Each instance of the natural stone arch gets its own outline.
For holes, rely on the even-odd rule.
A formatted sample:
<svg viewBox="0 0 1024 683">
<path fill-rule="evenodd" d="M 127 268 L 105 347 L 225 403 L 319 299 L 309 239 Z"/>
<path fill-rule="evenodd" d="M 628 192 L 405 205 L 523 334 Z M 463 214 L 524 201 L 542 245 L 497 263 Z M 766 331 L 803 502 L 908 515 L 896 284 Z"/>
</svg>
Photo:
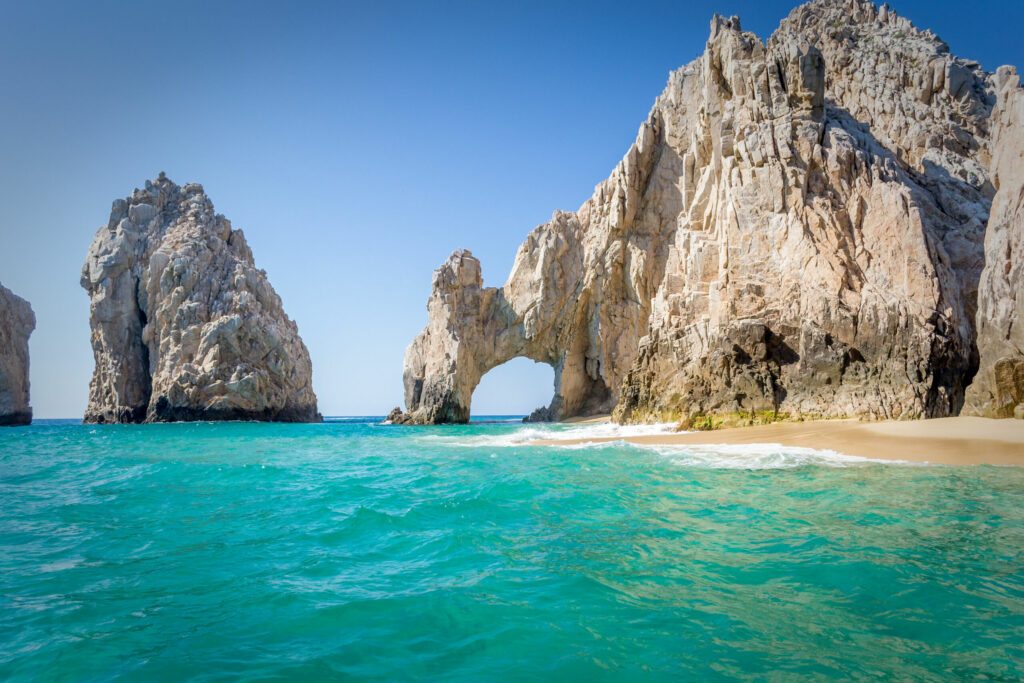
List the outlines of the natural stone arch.
<svg viewBox="0 0 1024 683">
<path fill-rule="evenodd" d="M 546 312 L 538 311 L 535 301 L 521 295 L 535 283 L 521 276 L 534 272 L 536 254 L 521 251 L 509 282 L 502 288 L 483 288 L 480 262 L 468 250 L 455 252 L 434 274 L 433 291 L 428 303 L 429 323 L 406 352 L 404 382 L 406 408 L 417 423 L 460 423 L 469 421 L 473 391 L 487 372 L 515 358 L 522 357 L 550 365 L 554 371 L 553 398 L 549 406 L 555 419 L 576 415 L 606 413 L 614 406 L 614 397 L 600 371 L 602 363 L 586 355 L 591 348 L 585 337 L 560 333 L 568 327 L 577 330 L 582 326 L 587 297 L 573 299 Z M 519 305 L 522 301 L 530 301 L 523 313 Z"/>
<path fill-rule="evenodd" d="M 406 353 L 407 421 L 434 423 L 466 420 L 472 391 L 483 370 L 522 354 L 557 367 L 561 418 L 587 413 L 596 405 L 613 406 L 616 421 L 668 420 L 713 415 L 746 421 L 762 411 L 773 416 L 912 418 L 957 414 L 978 364 L 973 320 L 983 257 L 982 242 L 993 186 L 987 173 L 994 81 L 975 64 L 952 57 L 938 39 L 866 0 L 808 3 L 796 9 L 767 43 L 741 28 L 739 18 L 714 17 L 704 55 L 673 73 L 624 158 L 575 214 L 559 213 L 529 235 L 503 288 L 483 289 L 478 264 L 467 252 L 457 252 L 436 272 L 427 327 Z M 980 374 L 987 387 L 978 410 L 994 401 L 1013 412 L 1024 394 L 1014 362 Z M 1007 317 L 992 309 L 997 331 L 1008 329 Z M 989 297 L 1011 286 L 988 279 Z M 993 251 L 1005 276 L 1013 266 Z M 993 362 L 1006 356 L 996 346 Z"/>
</svg>

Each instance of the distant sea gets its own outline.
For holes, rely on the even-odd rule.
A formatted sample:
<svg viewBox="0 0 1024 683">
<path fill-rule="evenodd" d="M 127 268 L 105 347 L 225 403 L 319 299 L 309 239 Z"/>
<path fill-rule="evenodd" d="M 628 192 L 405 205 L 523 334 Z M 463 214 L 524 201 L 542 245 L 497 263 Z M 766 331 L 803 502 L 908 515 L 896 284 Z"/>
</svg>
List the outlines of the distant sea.
<svg viewBox="0 0 1024 683">
<path fill-rule="evenodd" d="M 223 423 L 100 427 L 40 419 L 33 427 L 0 429 L 0 679 L 8 681 L 153 680 L 620 680 L 1021 679 L 1024 675 L 1024 468 L 891 465 L 785 447 L 641 447 L 615 443 L 571 448 L 527 446 L 537 436 L 613 435 L 660 427 L 522 425 L 514 415 L 463 426 L 389 427 L 379 417 L 330 419 L 318 425 Z"/>
</svg>

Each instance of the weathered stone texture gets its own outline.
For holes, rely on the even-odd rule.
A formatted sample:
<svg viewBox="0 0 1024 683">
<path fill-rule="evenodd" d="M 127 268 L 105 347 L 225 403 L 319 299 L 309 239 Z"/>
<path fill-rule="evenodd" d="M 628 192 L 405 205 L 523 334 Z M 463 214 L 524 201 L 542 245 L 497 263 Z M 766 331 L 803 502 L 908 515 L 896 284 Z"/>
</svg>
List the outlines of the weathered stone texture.
<svg viewBox="0 0 1024 683">
<path fill-rule="evenodd" d="M 319 421 L 309 356 L 294 322 L 288 318 L 264 271 L 257 269 L 243 233 L 215 210 L 200 184 L 178 186 L 162 175 L 127 198 L 114 201 L 108 224 L 98 230 L 83 267 L 81 283 L 91 297 L 90 320 L 96 365 L 84 420 L 103 423 L 209 420 Z"/>
<path fill-rule="evenodd" d="M 473 392 L 484 372 L 518 355 L 553 365 L 557 377 L 550 411 L 558 418 L 610 411 L 623 422 L 766 411 L 818 417 L 914 418 L 958 414 L 979 362 L 975 331 L 985 231 L 995 186 L 990 181 L 992 111 L 998 81 L 971 62 L 953 57 L 940 39 L 866 0 L 815 0 L 795 9 L 766 43 L 742 29 L 738 18 L 714 17 L 704 55 L 673 73 L 623 161 L 576 213 L 559 213 L 528 236 L 503 287 L 483 288 L 479 261 L 459 250 L 435 273 L 426 328 L 407 350 L 404 372 L 408 419 L 426 423 L 466 421 Z M 1024 375 L 1003 368 L 1001 377 Z"/>
<path fill-rule="evenodd" d="M 35 328 L 36 320 L 30 304 L 0 284 L 0 426 L 28 425 L 32 420 L 32 410 L 30 404 L 29 359 L 29 337 Z"/>
<path fill-rule="evenodd" d="M 1020 78 L 1014 69 L 1005 66 L 997 72 L 998 102 L 992 118 L 994 129 L 993 141 L 992 180 L 997 189 L 985 238 L 986 265 L 981 277 L 977 322 L 977 340 L 980 357 L 980 368 L 968 392 L 965 413 L 995 417 L 1024 417 L 1024 325 L 1020 324 L 1024 319 L 1024 241 L 1024 91 L 1020 86 Z"/>
</svg>

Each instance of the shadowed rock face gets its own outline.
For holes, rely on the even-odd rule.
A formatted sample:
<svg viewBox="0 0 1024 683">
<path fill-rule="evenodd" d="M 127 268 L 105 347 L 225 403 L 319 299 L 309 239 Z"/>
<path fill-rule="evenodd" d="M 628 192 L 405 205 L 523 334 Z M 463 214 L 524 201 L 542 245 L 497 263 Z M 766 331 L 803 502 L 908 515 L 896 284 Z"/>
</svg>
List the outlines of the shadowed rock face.
<svg viewBox="0 0 1024 683">
<path fill-rule="evenodd" d="M 127 198 L 114 201 L 108 224 L 99 229 L 86 258 L 81 283 L 91 297 L 90 320 L 95 363 L 85 422 L 108 423 L 209 420 L 319 421 L 308 351 L 263 271 L 257 269 L 243 233 L 215 210 L 200 184 L 178 186 L 162 175 Z"/>
<path fill-rule="evenodd" d="M 977 323 L 977 336 L 980 355 L 980 368 L 968 392 L 965 413 L 993 417 L 1024 417 L 1024 314 L 1024 259 L 1020 258 L 1024 247 L 1024 94 L 1015 69 L 1004 67 L 997 72 L 998 102 L 993 115 L 992 176 L 996 191 L 985 241 L 986 265 L 981 277 Z"/>
<path fill-rule="evenodd" d="M 767 43 L 742 30 L 738 18 L 714 18 L 703 56 L 673 73 L 626 156 L 577 213 L 559 213 L 528 236 L 503 287 L 484 288 L 479 261 L 459 250 L 435 273 L 426 327 L 406 352 L 404 374 L 408 419 L 426 423 L 466 421 L 473 390 L 485 372 L 517 355 L 553 365 L 556 377 L 551 411 L 558 419 L 613 410 L 622 422 L 759 411 L 835 417 L 904 418 L 957 414 L 978 364 L 974 327 L 985 230 L 993 191 L 989 178 L 989 123 L 996 92 L 992 78 L 975 64 L 950 56 L 944 43 L 890 11 L 863 0 L 818 0 L 794 9 Z"/>
<path fill-rule="evenodd" d="M 35 316 L 29 303 L 14 294 L 8 289 L 0 285 L 0 426 L 29 425 L 32 420 L 32 410 L 30 406 L 29 353 L 28 341 L 36 323 Z"/>
</svg>

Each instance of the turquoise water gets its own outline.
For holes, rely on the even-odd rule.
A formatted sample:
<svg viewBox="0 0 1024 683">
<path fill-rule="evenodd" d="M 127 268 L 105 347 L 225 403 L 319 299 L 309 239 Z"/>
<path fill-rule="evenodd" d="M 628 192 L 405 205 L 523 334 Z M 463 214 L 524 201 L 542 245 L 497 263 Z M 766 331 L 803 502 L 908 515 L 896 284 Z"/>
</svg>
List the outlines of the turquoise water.
<svg viewBox="0 0 1024 683">
<path fill-rule="evenodd" d="M 499 424 L 422 428 L 381 427 L 372 420 L 349 420 L 318 425 L 198 424 L 99 427 L 54 423 L 0 431 L 0 678 L 7 680 L 321 680 L 325 679 L 562 680 L 876 679 L 943 680 L 983 677 L 1008 680 L 1024 677 L 1024 468 L 883 465 L 779 448 L 647 449 L 616 444 L 575 449 L 525 446 L 532 436 L 550 431 L 579 434 L 607 428 Z"/>
</svg>

